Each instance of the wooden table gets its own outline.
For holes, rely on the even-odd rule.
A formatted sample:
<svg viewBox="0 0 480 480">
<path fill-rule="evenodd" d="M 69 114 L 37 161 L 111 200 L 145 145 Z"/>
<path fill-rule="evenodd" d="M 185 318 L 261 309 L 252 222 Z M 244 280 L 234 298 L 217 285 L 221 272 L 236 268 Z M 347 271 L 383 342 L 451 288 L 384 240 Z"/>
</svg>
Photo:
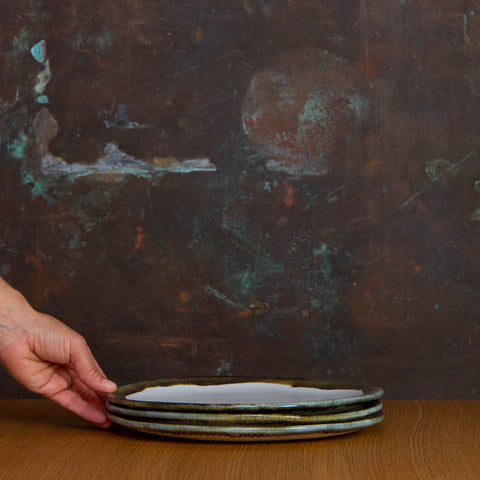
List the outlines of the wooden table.
<svg viewBox="0 0 480 480">
<path fill-rule="evenodd" d="M 454 480 L 480 480 L 480 401 L 447 401 L 385 400 L 385 419 L 383 423 L 348 435 L 310 441 L 259 443 L 206 443 L 166 439 L 117 428 L 104 431 L 91 426 L 47 400 L 0 400 L 0 478 L 9 480 L 132 479 L 212 480 L 219 479 L 270 479 L 274 480 L 327 479 L 393 480 L 397 479 Z"/>
</svg>

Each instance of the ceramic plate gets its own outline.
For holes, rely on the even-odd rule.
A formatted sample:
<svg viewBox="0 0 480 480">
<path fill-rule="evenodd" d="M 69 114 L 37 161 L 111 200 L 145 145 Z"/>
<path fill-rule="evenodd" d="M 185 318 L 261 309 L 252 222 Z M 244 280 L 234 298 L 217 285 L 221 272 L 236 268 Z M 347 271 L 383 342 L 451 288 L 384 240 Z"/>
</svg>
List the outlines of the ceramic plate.
<svg viewBox="0 0 480 480">
<path fill-rule="evenodd" d="M 310 409 L 305 412 L 293 412 L 277 413 L 273 412 L 257 413 L 219 413 L 197 412 L 185 412 L 150 410 L 141 410 L 118 406 L 107 402 L 107 408 L 113 414 L 126 419 L 145 421 L 151 419 L 156 421 L 160 420 L 168 422 L 195 424 L 220 425 L 258 425 L 293 424 L 297 425 L 302 424 L 335 423 L 363 418 L 382 410 L 382 404 L 380 400 L 357 404 L 357 409 L 340 413 L 325 413 L 321 410 Z"/>
<path fill-rule="evenodd" d="M 149 434 L 193 440 L 231 442 L 245 442 L 280 441 L 310 439 L 322 438 L 350 433 L 376 424 L 383 420 L 383 412 L 379 412 L 363 419 L 350 422 L 324 424 L 277 426 L 273 427 L 253 426 L 244 427 L 238 426 L 221 426 L 193 425 L 129 420 L 109 413 L 110 420 L 118 425 L 134 430 Z"/>
<path fill-rule="evenodd" d="M 322 409 L 347 406 L 378 399 L 383 395 L 383 390 L 379 387 L 328 382 L 315 380 L 247 378 L 231 377 L 195 377 L 197 378 L 167 379 L 139 383 L 119 387 L 116 392 L 108 395 L 108 400 L 112 404 L 142 410 L 157 410 L 223 412 L 270 411 L 304 409 Z"/>
</svg>

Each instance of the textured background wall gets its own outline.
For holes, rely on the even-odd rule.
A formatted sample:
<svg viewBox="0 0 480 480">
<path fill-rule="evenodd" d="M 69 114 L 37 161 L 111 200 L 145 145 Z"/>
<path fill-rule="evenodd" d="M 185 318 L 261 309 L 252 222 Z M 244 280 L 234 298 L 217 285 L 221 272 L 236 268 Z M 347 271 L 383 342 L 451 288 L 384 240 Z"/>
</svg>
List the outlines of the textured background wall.
<svg viewBox="0 0 480 480">
<path fill-rule="evenodd" d="M 391 0 L 195 0 L 68 0 L 62 1 L 18 0 L 0 2 L 0 275 L 23 292 L 37 309 L 53 314 L 83 334 L 107 373 L 120 383 L 167 376 L 202 375 L 260 375 L 327 378 L 381 384 L 389 397 L 480 398 L 480 283 L 480 11 L 475 1 Z M 27 394 L 0 370 L 0 396 L 19 396 Z"/>
</svg>

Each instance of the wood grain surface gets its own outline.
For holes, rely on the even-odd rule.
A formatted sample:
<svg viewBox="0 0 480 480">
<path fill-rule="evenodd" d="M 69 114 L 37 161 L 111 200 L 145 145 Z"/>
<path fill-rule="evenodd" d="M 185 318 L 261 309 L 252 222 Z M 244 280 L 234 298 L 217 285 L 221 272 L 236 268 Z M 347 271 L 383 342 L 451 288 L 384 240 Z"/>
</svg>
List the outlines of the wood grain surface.
<svg viewBox="0 0 480 480">
<path fill-rule="evenodd" d="M 480 479 L 480 401 L 385 400 L 385 419 L 382 424 L 344 436 L 308 441 L 246 444 L 208 443 L 175 440 L 145 435 L 118 428 L 104 431 L 90 426 L 47 400 L 0 400 L 0 479 L 47 479 L 172 479 L 176 480 L 255 479 L 374 479 L 475 480 Z"/>
</svg>

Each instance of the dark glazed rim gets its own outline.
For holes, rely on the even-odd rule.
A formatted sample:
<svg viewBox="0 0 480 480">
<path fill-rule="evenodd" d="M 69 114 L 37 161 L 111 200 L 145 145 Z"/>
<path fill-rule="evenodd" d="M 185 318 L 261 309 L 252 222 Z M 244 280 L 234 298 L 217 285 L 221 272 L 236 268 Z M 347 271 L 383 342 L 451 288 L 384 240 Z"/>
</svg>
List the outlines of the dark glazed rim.
<svg viewBox="0 0 480 480">
<path fill-rule="evenodd" d="M 109 403 L 136 409 L 186 411 L 270 411 L 296 409 L 310 409 L 327 408 L 344 405 L 350 405 L 380 398 L 384 392 L 382 387 L 308 379 L 248 377 L 188 377 L 186 378 L 170 378 L 146 381 L 140 382 L 119 387 L 115 392 L 108 394 Z M 364 394 L 350 397 L 335 399 L 304 402 L 276 403 L 202 404 L 195 403 L 159 402 L 128 400 L 127 396 L 151 387 L 177 385 L 218 385 L 236 383 L 248 383 L 257 382 L 281 384 L 297 387 L 308 387 L 326 389 L 348 389 L 361 390 Z"/>
</svg>

